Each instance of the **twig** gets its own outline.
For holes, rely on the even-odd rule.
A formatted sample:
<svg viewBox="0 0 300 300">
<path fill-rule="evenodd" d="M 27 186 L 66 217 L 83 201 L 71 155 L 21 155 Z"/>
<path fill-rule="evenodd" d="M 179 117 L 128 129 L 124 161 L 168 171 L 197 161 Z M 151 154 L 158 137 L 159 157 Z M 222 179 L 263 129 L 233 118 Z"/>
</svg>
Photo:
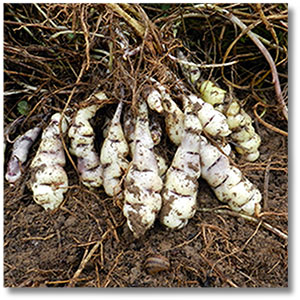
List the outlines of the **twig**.
<svg viewBox="0 0 300 300">
<path fill-rule="evenodd" d="M 106 6 L 110 8 L 116 13 L 118 14 L 125 19 L 125 21 L 131 25 L 136 31 L 141 38 L 144 38 L 145 29 L 144 28 L 139 22 L 134 19 L 121 8 L 118 4 L 112 3 L 107 3 Z"/>
<path fill-rule="evenodd" d="M 85 9 L 85 7 L 83 6 L 81 7 L 80 18 L 83 29 L 85 41 L 86 43 L 85 48 L 87 63 L 86 61 L 86 66 L 85 70 L 88 70 L 90 66 L 90 47 L 89 34 L 87 26 L 84 19 Z"/>
<path fill-rule="evenodd" d="M 225 63 L 215 64 L 197 64 L 183 60 L 181 60 L 177 58 L 170 54 L 168 54 L 168 57 L 177 62 L 181 64 L 187 65 L 192 67 L 205 68 L 209 68 L 220 67 L 229 66 L 238 63 L 237 59 L 236 61 L 234 61 Z"/>
<path fill-rule="evenodd" d="M 264 211 L 266 211 L 268 207 L 268 198 L 269 192 L 268 194 L 269 186 L 269 178 L 271 163 L 271 156 L 268 160 L 268 162 L 267 166 L 265 170 L 264 179 L 264 195 L 263 200 L 264 198 L 263 207 Z"/>
<path fill-rule="evenodd" d="M 262 124 L 269 129 L 278 133 L 284 136 L 288 136 L 288 132 L 282 130 L 272 125 L 261 119 L 262 118 L 258 115 L 257 110 L 257 106 L 259 105 L 263 105 L 259 102 L 258 101 L 254 107 L 253 111 L 255 116 L 261 124 Z"/>
<path fill-rule="evenodd" d="M 84 268 L 100 245 L 106 236 L 110 231 L 111 230 L 107 230 L 102 236 L 100 240 L 97 242 L 96 243 L 87 255 L 84 255 L 79 267 L 75 273 L 73 277 L 69 282 L 69 287 L 73 287 L 74 286 L 77 279 L 80 275 Z"/>
<path fill-rule="evenodd" d="M 284 233 L 278 229 L 272 226 L 264 221 L 262 221 L 252 216 L 251 216 L 236 212 L 223 209 L 216 209 L 202 208 L 197 210 L 204 212 L 211 212 L 223 214 L 227 214 L 236 217 L 241 217 L 249 221 L 253 222 L 257 224 L 261 222 L 261 226 L 277 235 L 283 239 L 286 240 L 288 240 L 288 235 Z"/>
</svg>

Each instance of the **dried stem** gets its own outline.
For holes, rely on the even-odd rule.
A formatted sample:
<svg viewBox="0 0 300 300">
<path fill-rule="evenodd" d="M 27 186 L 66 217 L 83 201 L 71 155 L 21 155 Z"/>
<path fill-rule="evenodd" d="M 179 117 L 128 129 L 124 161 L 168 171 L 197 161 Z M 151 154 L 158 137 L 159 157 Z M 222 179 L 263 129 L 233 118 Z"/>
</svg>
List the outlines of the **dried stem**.
<svg viewBox="0 0 300 300">
<path fill-rule="evenodd" d="M 213 9 L 217 11 L 221 14 L 226 16 L 227 17 L 235 24 L 241 28 L 249 37 L 255 44 L 259 49 L 265 57 L 270 66 L 273 78 L 273 82 L 275 87 L 275 91 L 277 96 L 277 99 L 279 103 L 282 108 L 282 112 L 286 120 L 288 120 L 288 110 L 283 98 L 278 75 L 277 69 L 272 57 L 261 41 L 258 38 L 241 20 L 227 10 L 219 7 L 215 5 L 210 5 L 204 4 L 205 8 L 208 8 Z"/>
</svg>

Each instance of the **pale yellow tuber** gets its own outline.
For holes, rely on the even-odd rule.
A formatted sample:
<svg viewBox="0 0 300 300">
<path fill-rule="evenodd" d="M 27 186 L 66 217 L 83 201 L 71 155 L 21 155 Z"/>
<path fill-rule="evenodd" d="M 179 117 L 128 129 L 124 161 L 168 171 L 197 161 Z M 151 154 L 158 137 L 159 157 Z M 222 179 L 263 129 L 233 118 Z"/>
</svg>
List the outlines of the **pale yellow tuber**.
<svg viewBox="0 0 300 300">
<path fill-rule="evenodd" d="M 228 99 L 226 91 L 220 88 L 210 81 L 205 81 L 199 86 L 199 90 L 204 100 L 209 103 L 213 105 L 227 116 L 227 122 L 229 126 L 232 131 L 231 137 L 233 141 L 236 145 L 236 149 L 240 154 L 244 155 L 245 159 L 249 161 L 255 161 L 259 157 L 259 153 L 258 149 L 261 143 L 261 139 L 253 127 L 251 117 L 240 106 L 237 100 L 233 99 L 233 100 Z"/>
</svg>

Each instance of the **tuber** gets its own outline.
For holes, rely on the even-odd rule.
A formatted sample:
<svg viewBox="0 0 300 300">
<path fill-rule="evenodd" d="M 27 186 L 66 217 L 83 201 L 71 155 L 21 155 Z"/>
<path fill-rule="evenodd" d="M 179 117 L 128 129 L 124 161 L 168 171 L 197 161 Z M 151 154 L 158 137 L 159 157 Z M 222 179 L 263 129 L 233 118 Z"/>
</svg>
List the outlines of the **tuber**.
<svg viewBox="0 0 300 300">
<path fill-rule="evenodd" d="M 52 210 L 56 208 L 60 205 L 64 198 L 63 194 L 67 191 L 68 183 L 67 175 L 63 167 L 65 166 L 65 156 L 63 146 L 60 137 L 60 130 L 59 125 L 61 119 L 61 128 L 62 134 L 66 133 L 68 126 L 67 120 L 59 113 L 55 113 L 51 118 L 49 125 L 43 131 L 40 144 L 36 154 L 30 166 L 31 177 L 29 185 L 33 192 L 33 200 L 47 210 L 48 209 Z"/>
<path fill-rule="evenodd" d="M 163 203 L 160 215 L 160 221 L 166 226 L 173 229 L 179 229 L 186 225 L 189 219 L 193 217 L 196 211 L 196 201 L 198 189 L 198 179 L 201 174 L 199 148 L 200 150 L 200 135 L 202 131 L 202 126 L 197 115 L 197 108 L 192 105 L 188 105 L 185 109 L 184 120 L 184 131 L 182 141 L 176 152 L 171 165 L 166 174 L 162 196 Z"/>
<path fill-rule="evenodd" d="M 107 135 L 103 143 L 101 150 L 100 157 L 100 161 L 103 167 L 103 186 L 105 191 L 107 195 L 111 196 L 115 196 L 121 192 L 121 179 L 124 174 L 127 170 L 128 166 L 128 161 L 125 159 L 129 152 L 129 148 L 126 140 L 124 134 L 120 120 L 121 120 L 121 116 L 123 104 L 124 103 L 120 101 L 118 105 L 107 132 Z"/>
<path fill-rule="evenodd" d="M 41 128 L 38 126 L 31 129 L 26 132 L 21 136 L 17 138 L 13 145 L 12 153 L 7 167 L 7 171 L 5 175 L 6 180 L 12 184 L 13 184 L 21 177 L 22 173 L 22 165 L 26 162 L 28 155 L 30 149 L 33 144 L 41 132 Z"/>
<path fill-rule="evenodd" d="M 261 209 L 260 202 L 262 197 L 258 189 L 246 178 L 245 178 L 240 170 L 230 164 L 228 157 L 221 153 L 221 151 L 211 144 L 203 137 L 201 137 L 200 148 L 200 156 L 201 160 L 202 176 L 208 183 L 213 190 L 216 196 L 220 201 L 228 204 L 232 210 L 245 213 L 249 215 L 258 214 Z"/>
<path fill-rule="evenodd" d="M 124 193 L 124 204 L 123 211 L 124 215 L 127 219 L 127 223 L 134 236 L 137 238 L 141 236 L 152 226 L 161 207 L 161 197 L 160 192 L 162 188 L 162 181 L 158 173 L 158 167 L 156 158 L 153 151 L 154 145 L 149 128 L 148 110 L 146 102 L 142 102 L 138 103 L 138 116 L 136 121 L 134 143 L 134 149 L 133 158 L 124 183 L 125 188 Z"/>
<path fill-rule="evenodd" d="M 166 172 L 167 168 L 167 163 L 164 157 L 159 152 L 158 147 L 156 147 L 160 142 L 162 133 L 162 129 L 159 123 L 155 118 L 151 117 L 150 116 L 149 127 L 149 128 L 154 145 L 155 146 L 153 150 L 157 161 L 159 173 L 159 176 L 161 176 Z M 125 111 L 124 118 L 124 133 L 129 146 L 130 152 L 130 156 L 132 157 L 134 152 L 134 148 L 135 144 L 134 145 L 135 130 L 136 120 L 130 108 Z"/>
<path fill-rule="evenodd" d="M 251 117 L 240 106 L 236 99 L 230 100 L 225 90 L 220 88 L 210 81 L 204 81 L 199 87 L 202 96 L 205 101 L 213 105 L 222 112 L 226 114 L 227 118 L 227 122 L 229 126 L 232 131 L 231 137 L 233 141 L 237 146 L 236 147 L 237 152 L 244 155 L 245 159 L 249 161 L 254 161 L 260 156 L 258 149 L 260 145 L 261 141 L 260 137 L 255 131 L 254 126 L 253 128 Z"/>
<path fill-rule="evenodd" d="M 77 157 L 77 166 L 81 181 L 86 187 L 93 188 L 101 186 L 102 182 L 102 175 L 103 171 L 100 162 L 99 157 L 95 150 L 94 144 L 95 136 L 94 131 L 92 127 L 89 122 L 90 119 L 94 117 L 96 113 L 99 108 L 99 105 L 95 104 L 87 107 L 82 108 L 77 111 L 72 123 L 69 129 L 68 133 L 70 140 L 71 147 L 70 148 L 70 152 Z"/>
</svg>

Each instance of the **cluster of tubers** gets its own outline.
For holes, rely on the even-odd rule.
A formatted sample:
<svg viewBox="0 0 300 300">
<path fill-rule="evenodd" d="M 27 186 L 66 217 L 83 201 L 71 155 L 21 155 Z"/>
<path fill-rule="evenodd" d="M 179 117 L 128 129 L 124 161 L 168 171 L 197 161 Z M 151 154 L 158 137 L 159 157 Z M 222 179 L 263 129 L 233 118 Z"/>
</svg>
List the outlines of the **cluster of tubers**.
<svg viewBox="0 0 300 300">
<path fill-rule="evenodd" d="M 250 161 L 257 159 L 259 155 L 260 138 L 253 128 L 251 119 L 239 105 L 237 100 L 229 102 L 226 92 L 209 81 L 199 82 L 200 72 L 195 69 L 184 67 L 185 72 L 189 70 L 190 82 L 198 87 L 199 95 L 191 93 L 173 74 L 176 97 L 163 85 L 153 78 L 149 78 L 149 85 L 145 86 L 134 108 L 119 102 L 114 115 L 103 132 L 104 138 L 99 156 L 95 147 L 95 133 L 90 121 L 108 97 L 102 92 L 96 94 L 93 104 L 83 103 L 79 109 L 73 113 L 73 119 L 58 113 L 53 115 L 49 124 L 43 131 L 39 147 L 30 167 L 31 178 L 29 185 L 33 193 L 33 199 L 46 209 L 54 210 L 61 204 L 68 189 L 68 178 L 64 168 L 66 162 L 64 149 L 61 138 L 67 133 L 70 141 L 69 151 L 76 158 L 78 174 L 83 185 L 93 190 L 102 186 L 108 196 L 123 199 L 123 213 L 127 220 L 128 227 L 136 238 L 141 237 L 154 223 L 157 218 L 167 227 L 173 229 L 183 228 L 195 214 L 197 207 L 198 185 L 200 176 L 206 180 L 219 200 L 228 204 L 231 209 L 252 215 L 260 212 L 261 195 L 258 189 L 243 175 L 239 169 L 231 165 L 228 156 L 232 148 L 223 141 L 228 137 L 234 141 L 237 151 Z M 29 149 L 42 129 L 38 127 L 30 130 L 17 139 L 13 147 L 11 158 L 8 163 L 6 178 L 12 185 L 20 177 L 22 167 L 26 160 Z M 164 119 L 165 130 L 170 140 L 178 148 L 169 164 L 164 156 L 157 150 L 163 133 L 160 123 L 153 117 L 156 113 Z M 216 145 L 211 144 L 201 133 L 214 138 Z"/>
</svg>

